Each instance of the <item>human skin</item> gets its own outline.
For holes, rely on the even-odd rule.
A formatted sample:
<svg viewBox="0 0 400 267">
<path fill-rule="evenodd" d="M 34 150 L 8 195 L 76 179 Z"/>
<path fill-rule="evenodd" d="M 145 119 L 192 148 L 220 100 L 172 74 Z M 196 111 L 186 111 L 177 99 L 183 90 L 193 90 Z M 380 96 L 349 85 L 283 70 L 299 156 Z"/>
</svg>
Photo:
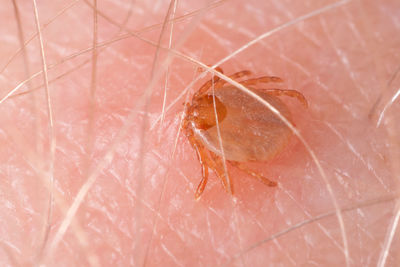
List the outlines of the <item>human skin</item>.
<svg viewBox="0 0 400 267">
<path fill-rule="evenodd" d="M 18 89 L 13 96 L 1 102 L 0 259 L 0 266 L 28 266 L 38 264 L 49 266 L 320 266 L 395 266 L 399 264 L 398 197 L 398 117 L 399 105 L 396 101 L 386 109 L 381 125 L 377 126 L 378 116 L 399 87 L 400 78 L 395 75 L 400 63 L 399 0 L 375 1 L 224 1 L 216 5 L 206 1 L 180 1 L 174 13 L 174 4 L 166 1 L 97 1 L 97 13 L 85 1 L 39 1 L 37 11 L 42 26 L 67 5 L 75 3 L 41 31 L 48 79 L 41 73 Z M 258 76 L 271 75 L 283 78 L 285 83 L 261 86 L 295 89 L 303 93 L 310 106 L 306 109 L 292 98 L 282 97 L 292 111 L 294 124 L 300 134 L 273 161 L 260 163 L 247 163 L 249 167 L 278 182 L 278 187 L 271 188 L 228 165 L 234 186 L 234 197 L 225 192 L 221 183 L 212 171 L 201 200 L 195 201 L 194 192 L 201 178 L 201 169 L 195 153 L 179 129 L 184 103 L 206 81 L 211 78 L 210 74 L 194 83 L 188 94 L 180 95 L 199 74 L 199 67 L 216 63 L 261 36 L 255 43 L 234 55 L 221 65 L 226 75 L 246 69 Z M 24 42 L 36 32 L 33 1 L 18 1 L 18 16 L 12 0 L 0 5 L 1 32 L 0 65 L 1 98 L 43 68 L 39 38 L 35 37 L 8 65 L 8 60 L 21 46 L 21 28 Z M 198 10 L 190 16 L 163 27 L 163 21 Z M 166 106 L 173 105 L 161 116 L 166 87 Z M 133 35 L 151 25 L 157 25 L 140 33 L 144 41 Z M 120 31 L 125 37 L 113 42 L 103 43 L 114 39 Z M 96 32 L 99 46 L 93 49 L 93 41 Z M 97 27 L 93 26 L 94 14 L 98 14 Z"/>
</svg>

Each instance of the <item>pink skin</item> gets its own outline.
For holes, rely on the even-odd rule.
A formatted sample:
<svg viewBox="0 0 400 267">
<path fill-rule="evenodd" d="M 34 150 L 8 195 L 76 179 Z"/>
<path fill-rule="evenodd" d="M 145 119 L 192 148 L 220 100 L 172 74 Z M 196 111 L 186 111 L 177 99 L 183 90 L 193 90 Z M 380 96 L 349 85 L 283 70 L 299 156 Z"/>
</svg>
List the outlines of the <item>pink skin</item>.
<svg viewBox="0 0 400 267">
<path fill-rule="evenodd" d="M 130 266 L 258 266 L 273 265 L 342 266 L 347 263 L 352 266 L 376 266 L 379 262 L 394 267 L 399 261 L 398 229 L 390 244 L 391 225 L 396 216 L 397 168 L 399 131 L 392 125 L 399 111 L 397 102 L 387 110 L 381 128 L 375 128 L 376 113 L 368 117 L 375 102 L 381 97 L 378 112 L 399 87 L 399 77 L 386 86 L 400 63 L 400 37 L 396 18 L 400 12 L 399 0 L 351 2 L 283 29 L 251 46 L 222 65 L 227 74 L 246 69 L 252 70 L 256 76 L 272 75 L 284 78 L 282 88 L 295 89 L 303 93 L 309 102 L 308 111 L 290 97 L 282 97 L 293 112 L 293 121 L 319 161 L 327 179 L 323 179 L 316 164 L 303 144 L 296 137 L 285 151 L 269 163 L 251 164 L 253 168 L 278 183 L 278 187 L 268 187 L 233 168 L 229 168 L 235 188 L 235 199 L 226 193 L 212 171 L 201 201 L 194 201 L 193 193 L 201 177 L 201 169 L 195 154 L 185 137 L 181 135 L 174 147 L 183 108 L 181 99 L 166 113 L 163 123 L 149 130 L 161 113 L 164 94 L 165 76 L 151 84 L 151 77 L 159 78 L 160 62 L 166 59 L 165 50 L 159 53 L 156 71 L 152 72 L 155 48 L 133 37 L 107 45 L 107 49 L 98 48 L 96 90 L 91 82 L 93 55 L 91 51 L 49 70 L 48 77 L 51 81 L 71 69 L 75 70 L 49 84 L 56 142 L 51 227 L 45 249 L 41 250 L 48 211 L 49 191 L 47 187 L 51 159 L 46 96 L 42 75 L 33 80 L 28 88 L 42 87 L 35 92 L 1 102 L 0 229 L 0 265 L 29 265 L 40 262 L 51 266 Z M 321 8 L 335 1 L 262 1 L 231 1 L 174 25 L 173 45 L 183 54 L 190 55 L 204 64 L 213 64 L 267 31 Z M 60 16 L 42 32 L 47 64 L 53 64 L 93 45 L 93 12 L 82 0 Z M 22 54 L 16 57 L 0 75 L 2 97 L 30 75 L 42 69 L 39 41 L 35 38 L 26 48 L 29 70 Z M 1 31 L 0 66 L 19 48 L 18 29 L 13 6 L 11 1 L 0 6 Z M 164 21 L 169 2 L 143 1 L 134 2 L 132 16 L 127 25 L 132 31 Z M 199 66 L 176 57 L 169 65 L 167 105 L 171 104 L 192 80 Z M 115 21 L 122 22 L 129 11 L 128 1 L 99 1 L 97 8 Z M 104 163 L 83 199 L 78 201 L 79 209 L 66 220 L 66 215 L 86 181 L 109 150 L 113 157 L 109 166 Z M 36 31 L 33 3 L 19 0 L 19 14 L 26 40 Z M 63 1 L 40 1 L 38 8 L 41 24 L 45 23 L 70 2 Z M 98 15 L 98 42 L 113 39 L 119 29 Z M 207 5 L 200 1 L 180 1 L 176 17 Z M 142 34 L 144 38 L 157 42 L 161 31 L 160 27 Z M 121 128 L 136 110 L 126 135 L 118 137 Z M 166 26 L 161 45 L 167 46 L 170 28 Z M 59 235 L 60 226 L 67 226 L 65 235 Z M 195 84 L 194 92 L 209 76 Z M 342 216 L 343 228 L 339 225 L 338 214 Z M 145 90 L 150 98 L 144 102 Z M 76 70 L 87 59 L 89 63 Z M 347 241 L 344 247 L 342 229 Z M 335 213 L 335 205 L 343 210 Z M 282 232 L 304 222 L 295 229 Z M 117 146 L 111 146 L 116 137 Z"/>
</svg>

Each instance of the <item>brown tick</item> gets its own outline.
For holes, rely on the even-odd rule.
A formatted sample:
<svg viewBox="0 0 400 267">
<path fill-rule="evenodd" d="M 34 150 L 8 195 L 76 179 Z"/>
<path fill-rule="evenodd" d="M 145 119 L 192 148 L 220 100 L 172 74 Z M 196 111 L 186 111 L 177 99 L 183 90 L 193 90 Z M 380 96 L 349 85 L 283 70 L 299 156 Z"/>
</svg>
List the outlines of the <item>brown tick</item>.
<svg viewBox="0 0 400 267">
<path fill-rule="evenodd" d="M 226 191 L 233 194 L 232 182 L 228 173 L 224 168 L 223 154 L 227 162 L 245 172 L 268 186 L 276 186 L 277 183 L 266 178 L 254 171 L 249 170 L 243 163 L 249 162 L 270 160 L 280 152 L 288 143 L 292 133 L 285 123 L 258 101 L 232 85 L 226 85 L 226 82 L 218 77 L 214 77 L 203 85 L 193 96 L 190 104 L 186 104 L 182 128 L 191 145 L 196 152 L 202 168 L 202 179 L 195 192 L 195 199 L 199 199 L 207 183 L 208 177 L 208 171 L 210 167 L 220 179 Z M 270 76 L 256 78 L 239 82 L 261 97 L 273 106 L 287 119 L 291 122 L 291 115 L 289 109 L 278 97 L 283 95 L 297 98 L 301 103 L 307 107 L 307 102 L 304 96 L 298 91 L 282 89 L 256 89 L 251 87 L 260 83 L 282 82 L 282 78 Z M 249 70 L 243 70 L 228 77 L 235 80 L 251 74 Z M 216 67 L 216 70 L 222 73 L 222 69 Z M 213 84 L 214 86 L 213 92 L 209 92 Z M 221 151 L 221 141 L 223 150 Z"/>
</svg>

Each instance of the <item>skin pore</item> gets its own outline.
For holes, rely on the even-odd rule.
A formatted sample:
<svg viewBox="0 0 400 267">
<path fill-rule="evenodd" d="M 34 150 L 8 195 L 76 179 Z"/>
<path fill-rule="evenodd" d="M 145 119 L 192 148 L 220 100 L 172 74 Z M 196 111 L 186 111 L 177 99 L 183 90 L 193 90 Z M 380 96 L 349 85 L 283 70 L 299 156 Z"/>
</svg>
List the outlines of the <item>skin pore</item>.
<svg viewBox="0 0 400 267">
<path fill-rule="evenodd" d="M 396 0 L 312 1 L 176 1 L 38 1 L 35 15 L 35 1 L 9 1 L 1 5 L 0 80 L 1 87 L 0 168 L 0 266 L 160 266 L 365 266 L 395 266 L 399 261 L 398 190 L 399 132 L 397 91 L 399 87 L 400 45 L 399 23 L 400 3 Z M 282 97 L 292 112 L 293 120 L 301 138 L 294 137 L 290 145 L 272 162 L 247 164 L 279 184 L 274 188 L 268 187 L 231 166 L 227 165 L 234 184 L 235 196 L 228 195 L 212 172 L 201 199 L 194 201 L 194 192 L 201 178 L 201 169 L 195 153 L 179 129 L 184 103 L 211 75 L 205 76 L 187 88 L 199 75 L 199 68 L 224 60 L 221 66 L 226 74 L 248 69 L 253 72 L 253 77 L 271 75 L 283 78 L 284 84 L 266 84 L 265 88 L 297 89 L 307 98 L 309 105 L 307 110 L 291 98 Z M 41 30 L 37 36 L 37 20 Z"/>
</svg>

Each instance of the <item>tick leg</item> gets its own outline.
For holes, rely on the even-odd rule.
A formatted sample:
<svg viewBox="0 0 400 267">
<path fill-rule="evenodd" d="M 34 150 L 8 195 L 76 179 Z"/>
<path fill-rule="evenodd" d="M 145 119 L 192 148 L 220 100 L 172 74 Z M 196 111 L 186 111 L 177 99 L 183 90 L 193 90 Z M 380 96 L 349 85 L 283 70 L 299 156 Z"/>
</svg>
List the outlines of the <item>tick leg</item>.
<svg viewBox="0 0 400 267">
<path fill-rule="evenodd" d="M 215 70 L 221 73 L 223 73 L 223 69 L 220 67 L 216 67 Z"/>
<path fill-rule="evenodd" d="M 283 79 L 279 78 L 281 77 L 269 76 L 262 76 L 264 77 L 260 77 L 252 79 L 245 80 L 239 83 L 246 86 L 250 85 L 254 85 L 260 83 L 278 82 L 283 82 Z"/>
<path fill-rule="evenodd" d="M 198 91 L 194 94 L 193 99 L 194 99 L 198 98 L 204 94 L 209 90 L 213 83 L 215 84 L 221 79 L 217 76 L 214 76 L 214 78 L 208 81 L 202 85 Z"/>
<path fill-rule="evenodd" d="M 212 79 L 203 84 L 198 91 L 194 94 L 193 99 L 197 98 L 207 92 L 214 82 L 214 86 L 220 79 L 219 77 L 214 75 Z M 221 73 L 223 73 L 223 72 L 222 68 L 218 67 L 216 67 L 215 70 Z"/>
<path fill-rule="evenodd" d="M 231 179 L 229 175 L 225 170 L 223 164 L 222 159 L 213 152 L 209 152 L 211 158 L 207 155 L 207 151 L 202 144 L 193 139 L 193 146 L 195 149 L 202 167 L 202 171 L 203 177 L 200 183 L 197 188 L 195 195 L 195 200 L 199 200 L 203 192 L 208 180 L 208 168 L 211 168 L 215 173 L 221 180 L 225 190 L 229 193 L 233 195 L 233 185 Z"/>
<path fill-rule="evenodd" d="M 208 180 L 208 167 L 213 167 L 215 164 L 213 160 L 208 157 L 207 152 L 207 151 L 201 143 L 197 141 L 192 130 L 188 128 L 187 124 L 187 120 L 185 119 L 183 124 L 183 128 L 188 139 L 190 144 L 196 152 L 199 161 L 201 165 L 202 171 L 202 179 L 199 184 L 196 190 L 195 195 L 195 200 L 199 200 L 204 190 Z"/>
<path fill-rule="evenodd" d="M 195 99 L 201 96 L 208 91 L 211 87 L 214 82 L 214 90 L 216 90 L 223 87 L 223 86 L 226 82 L 226 81 L 221 79 L 217 76 L 214 76 L 213 79 L 212 79 L 208 81 L 194 94 L 193 99 Z M 234 80 L 238 79 L 244 76 L 250 75 L 251 73 L 250 71 L 246 70 L 245 70 L 233 74 L 229 76 L 228 77 Z"/>
<path fill-rule="evenodd" d="M 301 102 L 306 108 L 308 107 L 308 103 L 306 99 L 303 94 L 302 94 L 298 91 L 294 90 L 280 89 L 256 89 L 265 92 L 272 95 L 279 96 L 285 95 L 286 96 L 297 98 L 297 100 Z"/>
<path fill-rule="evenodd" d="M 246 70 L 245 70 L 233 74 L 229 76 L 227 76 L 233 80 L 236 80 L 244 76 L 250 75 L 251 73 L 250 71 Z M 214 90 L 217 90 L 223 87 L 223 86 L 228 82 L 222 79 L 219 79 L 214 85 Z"/>
<path fill-rule="evenodd" d="M 245 166 L 243 164 L 233 161 L 229 161 L 231 164 L 235 166 L 239 169 L 245 172 L 254 178 L 258 179 L 260 181 L 266 185 L 272 187 L 278 186 L 276 185 L 278 184 L 274 181 L 272 181 L 265 177 L 249 169 Z"/>
<path fill-rule="evenodd" d="M 195 195 L 195 199 L 198 200 L 200 199 L 201 195 L 203 192 L 207 183 L 208 179 L 208 168 L 206 164 L 203 164 L 201 165 L 202 169 L 202 179 L 199 184 L 196 190 Z"/>
<path fill-rule="evenodd" d="M 196 190 L 195 195 L 195 199 L 198 200 L 200 199 L 201 195 L 203 192 L 208 181 L 208 167 L 214 165 L 211 159 L 207 156 L 206 151 L 203 145 L 198 142 L 194 139 L 194 136 L 192 136 L 194 140 L 189 140 L 196 152 L 198 158 L 200 162 L 202 170 L 202 179 L 199 184 Z"/>
<path fill-rule="evenodd" d="M 229 76 L 227 76 L 233 80 L 239 79 L 239 78 L 250 75 L 251 73 L 251 71 L 247 70 L 242 70 L 244 71 L 237 72 Z"/>
<path fill-rule="evenodd" d="M 220 178 L 225 190 L 232 195 L 234 194 L 233 185 L 232 181 L 229 174 L 227 170 L 225 170 L 223 162 L 221 157 L 210 151 L 209 153 L 210 153 L 214 162 L 215 163 L 213 167 L 212 167 L 217 176 Z"/>
<path fill-rule="evenodd" d="M 245 70 L 243 71 L 237 72 L 229 76 L 228 77 L 233 80 L 236 80 L 242 77 L 247 76 L 251 74 L 251 72 L 247 70 Z M 228 83 L 224 80 L 220 79 L 215 85 L 215 89 L 220 88 L 226 83 Z"/>
</svg>

